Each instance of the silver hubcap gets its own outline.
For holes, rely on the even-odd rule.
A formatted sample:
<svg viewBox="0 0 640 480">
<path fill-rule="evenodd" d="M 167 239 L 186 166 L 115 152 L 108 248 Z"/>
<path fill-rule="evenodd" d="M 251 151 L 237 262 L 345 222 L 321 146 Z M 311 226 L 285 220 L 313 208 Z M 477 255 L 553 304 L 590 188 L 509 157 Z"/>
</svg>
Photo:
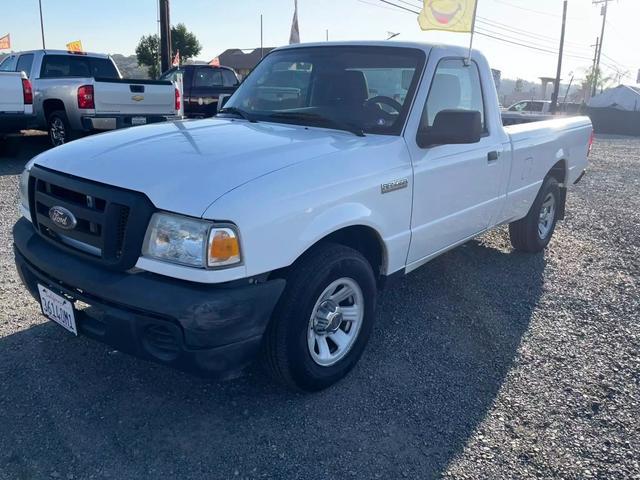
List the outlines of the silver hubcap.
<svg viewBox="0 0 640 480">
<path fill-rule="evenodd" d="M 64 124 L 61 119 L 55 118 L 51 123 L 50 128 L 50 132 L 52 143 L 57 146 L 65 143 L 66 137 L 66 133 Z"/>
<path fill-rule="evenodd" d="M 553 226 L 555 217 L 555 198 L 553 194 L 549 193 L 543 202 L 539 217 L 538 230 L 539 238 L 543 240 L 547 238 Z"/>
<path fill-rule="evenodd" d="M 349 278 L 342 278 L 333 282 L 322 292 L 315 305 L 310 318 L 308 330 L 308 348 L 312 358 L 320 366 L 331 366 L 343 358 L 353 346 L 358 336 L 362 324 L 364 312 L 364 297 L 361 289 L 355 281 Z"/>
</svg>

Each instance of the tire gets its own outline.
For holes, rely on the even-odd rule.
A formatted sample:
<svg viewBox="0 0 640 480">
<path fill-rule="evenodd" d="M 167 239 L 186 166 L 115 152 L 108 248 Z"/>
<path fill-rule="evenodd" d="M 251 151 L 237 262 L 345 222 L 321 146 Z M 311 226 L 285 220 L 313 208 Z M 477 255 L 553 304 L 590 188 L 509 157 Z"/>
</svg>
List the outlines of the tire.
<svg viewBox="0 0 640 480">
<path fill-rule="evenodd" d="M 63 110 L 53 111 L 48 117 L 47 122 L 50 143 L 54 147 L 62 145 L 74 139 L 74 136 L 65 111 Z"/>
<path fill-rule="evenodd" d="M 359 252 L 343 245 L 327 243 L 314 248 L 295 263 L 287 276 L 287 285 L 273 315 L 264 338 L 263 355 L 267 368 L 274 379 L 293 390 L 313 392 L 327 388 L 346 376 L 358 361 L 366 346 L 373 326 L 377 293 L 375 276 L 371 265 Z M 355 321 L 345 320 L 335 312 L 343 312 Z M 341 300 L 339 294 L 346 295 L 352 292 L 351 296 Z M 327 298 L 332 294 L 337 294 L 334 301 Z M 319 349 L 322 342 L 328 349 Z"/>
<path fill-rule="evenodd" d="M 519 251 L 531 253 L 537 253 L 545 249 L 548 245 L 554 233 L 558 218 L 558 213 L 561 206 L 562 198 L 558 181 L 552 177 L 547 177 L 544 182 L 529 212 L 526 217 L 510 224 L 509 227 L 510 239 L 513 247 Z M 542 216 L 546 214 L 544 221 Z"/>
</svg>

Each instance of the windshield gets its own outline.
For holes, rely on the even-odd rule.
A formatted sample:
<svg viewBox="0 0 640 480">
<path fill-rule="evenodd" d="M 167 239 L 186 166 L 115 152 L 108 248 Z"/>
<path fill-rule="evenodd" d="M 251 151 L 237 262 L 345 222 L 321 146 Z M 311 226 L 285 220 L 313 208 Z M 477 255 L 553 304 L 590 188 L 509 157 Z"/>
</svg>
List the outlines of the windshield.
<svg viewBox="0 0 640 480">
<path fill-rule="evenodd" d="M 408 48 L 382 47 L 336 46 L 332 47 L 304 47 L 276 51 L 268 55 L 255 69 L 226 104 L 222 113 L 237 114 L 242 113 L 256 121 L 268 121 L 318 126 L 370 133 L 397 135 L 401 132 L 425 61 L 425 52 Z"/>
</svg>

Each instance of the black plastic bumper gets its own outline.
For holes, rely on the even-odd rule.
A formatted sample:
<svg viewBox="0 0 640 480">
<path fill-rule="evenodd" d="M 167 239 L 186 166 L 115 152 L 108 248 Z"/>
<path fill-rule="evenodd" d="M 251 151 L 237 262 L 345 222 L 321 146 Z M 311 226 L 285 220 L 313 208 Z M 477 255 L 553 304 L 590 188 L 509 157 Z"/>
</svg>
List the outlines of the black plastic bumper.
<svg viewBox="0 0 640 480">
<path fill-rule="evenodd" d="M 234 373 L 252 361 L 256 354 L 273 309 L 285 287 L 285 280 L 278 279 L 256 284 L 243 281 L 211 285 L 176 280 L 146 272 L 132 273 L 113 271 L 92 264 L 60 250 L 39 236 L 29 221 L 23 218 L 14 225 L 14 246 L 16 266 L 23 282 L 33 296 L 39 300 L 38 283 L 76 302 L 76 322 L 79 333 L 108 344 L 123 352 L 180 369 L 222 378 Z"/>
</svg>

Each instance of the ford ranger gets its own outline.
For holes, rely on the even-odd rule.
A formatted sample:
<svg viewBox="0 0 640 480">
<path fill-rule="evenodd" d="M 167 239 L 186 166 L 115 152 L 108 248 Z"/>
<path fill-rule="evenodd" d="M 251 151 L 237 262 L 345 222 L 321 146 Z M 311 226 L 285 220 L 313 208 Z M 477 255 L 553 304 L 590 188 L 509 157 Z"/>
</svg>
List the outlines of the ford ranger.
<svg viewBox="0 0 640 480">
<path fill-rule="evenodd" d="M 165 121 L 176 116 L 180 108 L 180 92 L 170 81 L 123 79 L 114 62 L 108 55 L 50 50 L 37 50 L 10 54 L 3 62 L 0 69 L 25 73 L 33 85 L 33 106 L 37 119 L 37 128 L 47 129 L 52 146 L 59 146 L 87 132 L 101 131 Z"/>
<path fill-rule="evenodd" d="M 235 373 L 259 357 L 277 380 L 295 389 L 313 391 L 328 387 L 346 375 L 360 359 L 373 327 L 377 297 L 386 281 L 413 271 L 435 257 L 499 225 L 508 224 L 514 250 L 536 254 L 549 244 L 558 220 L 564 217 L 567 192 L 584 174 L 593 133 L 589 119 L 582 116 L 503 128 L 491 71 L 483 54 L 456 47 L 413 43 L 351 42 L 294 45 L 280 48 L 267 55 L 212 120 L 178 121 L 119 131 L 75 142 L 41 154 L 28 163 L 20 182 L 21 218 L 14 227 L 15 259 L 22 281 L 41 305 L 44 315 L 73 333 L 100 340 L 121 351 L 178 368 L 224 377 Z"/>
</svg>

